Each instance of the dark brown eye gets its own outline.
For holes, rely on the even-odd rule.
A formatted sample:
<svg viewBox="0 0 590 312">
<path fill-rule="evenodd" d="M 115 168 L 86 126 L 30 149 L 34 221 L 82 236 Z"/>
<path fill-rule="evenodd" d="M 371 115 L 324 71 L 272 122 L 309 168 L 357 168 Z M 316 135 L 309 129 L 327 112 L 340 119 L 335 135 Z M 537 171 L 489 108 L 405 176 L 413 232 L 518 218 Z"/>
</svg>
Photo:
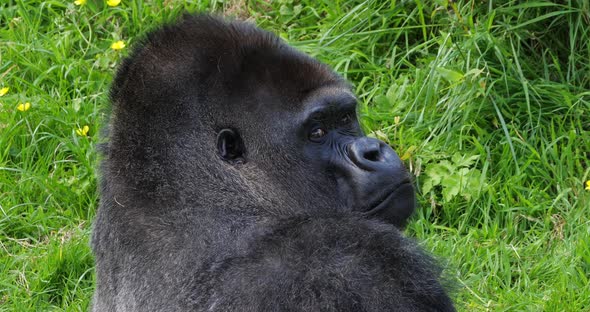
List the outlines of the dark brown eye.
<svg viewBox="0 0 590 312">
<path fill-rule="evenodd" d="M 341 124 L 347 124 L 351 122 L 353 118 L 352 115 L 353 114 L 347 113 L 349 114 L 345 114 L 341 119 L 341 121 L 340 119 Z"/>
<path fill-rule="evenodd" d="M 322 128 L 317 128 L 313 130 L 312 130 L 309 135 L 310 139 L 315 140 L 319 139 L 326 135 L 326 131 Z"/>
</svg>

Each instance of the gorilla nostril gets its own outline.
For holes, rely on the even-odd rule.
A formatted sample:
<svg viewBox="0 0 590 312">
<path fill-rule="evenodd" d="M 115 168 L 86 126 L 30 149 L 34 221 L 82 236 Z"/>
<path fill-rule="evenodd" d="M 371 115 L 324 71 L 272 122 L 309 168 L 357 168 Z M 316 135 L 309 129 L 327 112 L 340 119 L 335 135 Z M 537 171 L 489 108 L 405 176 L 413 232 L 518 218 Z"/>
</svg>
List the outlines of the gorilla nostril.
<svg viewBox="0 0 590 312">
<path fill-rule="evenodd" d="M 379 150 L 370 150 L 372 151 L 368 151 L 364 152 L 363 157 L 365 159 L 371 161 L 379 161 L 380 159 L 380 154 Z"/>
</svg>

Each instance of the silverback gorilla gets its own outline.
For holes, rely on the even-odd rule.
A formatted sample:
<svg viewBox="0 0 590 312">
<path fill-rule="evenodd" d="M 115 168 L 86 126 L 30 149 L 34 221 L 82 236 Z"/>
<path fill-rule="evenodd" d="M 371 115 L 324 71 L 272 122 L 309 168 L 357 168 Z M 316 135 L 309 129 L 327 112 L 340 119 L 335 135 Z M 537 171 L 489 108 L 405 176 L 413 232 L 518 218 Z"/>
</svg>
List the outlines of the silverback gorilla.
<svg viewBox="0 0 590 312">
<path fill-rule="evenodd" d="M 399 232 L 414 209 L 414 192 L 408 174 L 396 153 L 385 143 L 363 135 L 356 117 L 356 101 L 349 84 L 325 65 L 288 46 L 274 35 L 243 22 L 229 22 L 206 15 L 186 16 L 178 23 L 150 33 L 121 65 L 111 89 L 112 108 L 102 166 L 101 201 L 91 241 L 96 258 L 97 284 L 92 311 L 455 311 L 452 303 L 440 283 L 440 272 L 433 260 Z"/>
</svg>

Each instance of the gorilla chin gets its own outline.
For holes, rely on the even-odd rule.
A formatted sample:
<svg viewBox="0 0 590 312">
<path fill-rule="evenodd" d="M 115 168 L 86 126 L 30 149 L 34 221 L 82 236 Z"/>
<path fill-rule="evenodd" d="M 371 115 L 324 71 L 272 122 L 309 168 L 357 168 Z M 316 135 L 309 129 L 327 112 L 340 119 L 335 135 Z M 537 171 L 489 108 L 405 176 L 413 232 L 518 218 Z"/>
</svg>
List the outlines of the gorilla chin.
<svg viewBox="0 0 590 312">
<path fill-rule="evenodd" d="M 366 212 L 366 216 L 375 216 L 391 223 L 399 227 L 403 227 L 405 224 L 404 222 L 410 217 L 415 208 L 415 194 L 414 189 L 409 181 L 397 187 L 391 192 L 386 194 L 384 197 L 377 200 L 372 204 L 371 204 Z"/>
<path fill-rule="evenodd" d="M 96 288 L 91 310 L 97 311 L 456 311 L 441 282 L 441 268 L 413 241 L 400 233 L 415 208 L 415 194 L 409 174 L 395 151 L 385 143 L 364 135 L 356 116 L 357 102 L 350 84 L 324 64 L 296 50 L 271 33 L 247 23 L 202 14 L 184 16 L 180 21 L 149 33 L 120 65 L 110 91 L 111 109 L 100 170 L 100 204 L 94 224 L 92 246 L 96 262 Z"/>
</svg>

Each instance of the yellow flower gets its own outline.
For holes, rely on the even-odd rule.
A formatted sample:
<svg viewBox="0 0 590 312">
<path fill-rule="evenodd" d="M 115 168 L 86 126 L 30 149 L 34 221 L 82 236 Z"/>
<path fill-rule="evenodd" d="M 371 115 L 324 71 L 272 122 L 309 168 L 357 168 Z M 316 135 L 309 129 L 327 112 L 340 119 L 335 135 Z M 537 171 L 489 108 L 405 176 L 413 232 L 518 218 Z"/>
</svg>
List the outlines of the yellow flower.
<svg viewBox="0 0 590 312">
<path fill-rule="evenodd" d="M 25 102 L 27 103 L 22 103 L 17 106 L 17 110 L 21 111 L 22 112 L 26 111 L 30 109 L 31 105 L 29 102 Z"/>
<path fill-rule="evenodd" d="M 4 96 L 9 90 L 9 88 L 8 87 L 4 87 L 0 89 L 0 96 Z"/>
<path fill-rule="evenodd" d="M 111 44 L 111 48 L 114 50 L 120 50 L 124 48 L 125 46 L 125 45 L 124 41 L 120 40 Z"/>
<path fill-rule="evenodd" d="M 89 131 L 89 127 L 90 126 L 86 125 L 82 128 L 78 128 L 76 131 L 76 134 L 83 137 L 86 137 Z"/>
<path fill-rule="evenodd" d="M 73 2 L 75 3 L 73 4 L 80 6 L 85 5 L 87 1 L 88 0 L 77 0 Z"/>
<path fill-rule="evenodd" d="M 121 1 L 122 0 L 107 0 L 107 2 L 106 2 L 108 6 L 115 7 L 119 5 Z"/>
<path fill-rule="evenodd" d="M 585 190 L 586 190 L 590 191 L 590 180 L 588 180 L 587 182 L 586 180 L 586 185 Z"/>
</svg>

